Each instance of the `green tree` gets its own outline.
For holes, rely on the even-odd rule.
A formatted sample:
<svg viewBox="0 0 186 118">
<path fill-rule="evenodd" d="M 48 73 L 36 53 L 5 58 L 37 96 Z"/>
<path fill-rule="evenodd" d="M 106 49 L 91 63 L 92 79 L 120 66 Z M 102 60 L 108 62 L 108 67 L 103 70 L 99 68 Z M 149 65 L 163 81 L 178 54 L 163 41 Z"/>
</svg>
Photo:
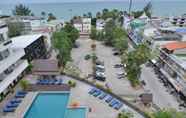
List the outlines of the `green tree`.
<svg viewBox="0 0 186 118">
<path fill-rule="evenodd" d="M 97 12 L 96 14 L 96 18 L 99 19 L 101 19 L 101 12 Z"/>
<path fill-rule="evenodd" d="M 12 11 L 13 15 L 24 16 L 30 16 L 31 14 L 31 10 L 29 8 L 22 4 L 17 4 L 19 5 L 16 5 L 14 10 Z"/>
<path fill-rule="evenodd" d="M 170 109 L 166 110 L 161 110 L 152 114 L 152 118 L 186 118 L 186 112 L 179 112 L 174 109 Z"/>
<path fill-rule="evenodd" d="M 68 36 L 72 43 L 75 43 L 76 39 L 80 38 L 79 37 L 79 32 L 72 24 L 68 23 L 66 23 L 65 27 L 61 30 L 63 30 L 68 33 Z"/>
<path fill-rule="evenodd" d="M 128 48 L 127 34 L 125 30 L 119 27 L 116 27 L 113 32 L 114 34 L 114 47 L 120 51 L 123 52 L 127 50 Z"/>
<path fill-rule="evenodd" d="M 105 37 L 104 36 L 104 32 L 102 31 L 98 31 L 97 33 L 96 40 L 101 41 L 103 41 Z"/>
<path fill-rule="evenodd" d="M 56 18 L 51 12 L 50 14 L 49 12 L 47 21 L 56 20 Z"/>
<path fill-rule="evenodd" d="M 61 31 L 59 32 L 55 32 L 53 35 L 53 39 L 52 41 L 54 42 L 52 42 L 55 49 L 59 50 L 58 51 L 57 60 L 58 58 L 59 65 L 61 65 L 65 66 L 65 65 L 69 60 L 70 62 L 71 57 L 70 55 L 71 47 L 68 41 L 69 41 L 68 35 L 65 31 Z"/>
<path fill-rule="evenodd" d="M 127 76 L 130 81 L 132 85 L 132 86 L 136 86 L 140 84 L 139 79 L 141 72 L 141 68 L 140 66 L 145 63 L 150 59 L 151 55 L 151 51 L 146 44 L 142 44 L 140 45 L 135 49 L 137 50 L 132 51 L 128 53 L 127 52 L 126 58 L 122 58 L 124 59 L 121 61 L 126 63 Z"/>
<path fill-rule="evenodd" d="M 71 60 L 71 50 L 74 44 L 76 39 L 79 37 L 79 32 L 71 25 L 73 24 L 67 23 L 65 27 L 63 28 L 62 29 L 62 30 L 58 32 L 54 32 L 52 38 L 53 38 L 52 42 L 53 46 L 58 52 L 57 58 L 60 66 L 65 66 L 67 62 Z"/>
<path fill-rule="evenodd" d="M 105 8 L 105 9 L 102 10 L 102 19 L 107 20 L 105 19 L 109 18 L 109 10 Z"/>
<path fill-rule="evenodd" d="M 92 26 L 91 28 L 91 32 L 90 37 L 91 39 L 96 40 L 97 38 L 97 31 L 95 26 Z"/>
<path fill-rule="evenodd" d="M 42 11 L 41 14 L 42 18 L 45 19 L 46 17 L 46 12 Z"/>
<path fill-rule="evenodd" d="M 96 18 L 92 18 L 91 20 L 91 24 L 92 26 L 96 26 L 96 21 L 97 19 Z"/>
<path fill-rule="evenodd" d="M 133 118 L 133 114 L 131 113 L 119 113 L 117 118 Z"/>
<path fill-rule="evenodd" d="M 116 26 L 114 20 L 110 19 L 112 20 L 110 20 L 107 22 L 106 22 L 104 30 L 105 32 L 105 39 L 104 40 L 106 45 L 108 45 L 113 46 L 114 42 L 114 29 Z"/>
<path fill-rule="evenodd" d="M 146 6 L 145 6 L 143 10 L 146 14 L 147 16 L 151 18 L 152 12 L 152 3 L 150 2 L 148 2 Z"/>
<path fill-rule="evenodd" d="M 8 22 L 10 23 L 7 23 L 9 31 L 8 34 L 9 37 L 13 37 L 21 35 L 22 29 L 21 24 L 19 23 L 14 23 Z"/>
<path fill-rule="evenodd" d="M 92 13 L 90 12 L 88 12 L 87 15 L 88 18 L 92 18 Z"/>
<path fill-rule="evenodd" d="M 135 57 L 133 58 L 135 58 L 138 65 L 141 65 L 147 62 L 152 56 L 152 55 L 151 51 L 147 44 L 139 44 L 141 45 L 137 46 L 135 53 Z"/>
<path fill-rule="evenodd" d="M 23 90 L 26 90 L 28 88 L 29 82 L 28 81 L 24 79 L 25 80 L 21 80 L 20 83 L 20 85 Z"/>
<path fill-rule="evenodd" d="M 123 53 L 124 52 L 128 49 L 128 42 L 127 37 L 124 38 L 123 36 L 122 38 L 116 39 L 115 40 L 114 47 L 119 50 L 119 51 Z"/>
<path fill-rule="evenodd" d="M 134 17 L 135 18 L 139 18 L 143 13 L 143 11 L 133 11 L 132 14 Z"/>
</svg>

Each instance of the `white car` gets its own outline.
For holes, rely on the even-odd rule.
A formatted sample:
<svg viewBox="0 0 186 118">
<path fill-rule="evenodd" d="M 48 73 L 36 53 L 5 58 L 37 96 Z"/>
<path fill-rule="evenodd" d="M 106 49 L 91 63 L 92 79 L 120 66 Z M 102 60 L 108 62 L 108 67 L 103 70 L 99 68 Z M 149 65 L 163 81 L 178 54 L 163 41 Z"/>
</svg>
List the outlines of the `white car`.
<svg viewBox="0 0 186 118">
<path fill-rule="evenodd" d="M 96 71 L 96 75 L 99 76 L 105 77 L 105 73 L 104 72 L 100 72 Z"/>
</svg>

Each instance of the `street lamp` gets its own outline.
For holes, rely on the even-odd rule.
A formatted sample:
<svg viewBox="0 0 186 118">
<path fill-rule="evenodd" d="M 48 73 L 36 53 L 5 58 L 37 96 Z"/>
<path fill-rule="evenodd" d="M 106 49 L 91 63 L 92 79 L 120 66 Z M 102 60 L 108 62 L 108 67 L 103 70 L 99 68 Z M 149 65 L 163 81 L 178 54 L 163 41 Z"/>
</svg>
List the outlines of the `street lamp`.
<svg viewBox="0 0 186 118">
<path fill-rule="evenodd" d="M 133 0 L 130 0 L 129 7 L 129 16 L 131 13 L 132 1 Z"/>
</svg>

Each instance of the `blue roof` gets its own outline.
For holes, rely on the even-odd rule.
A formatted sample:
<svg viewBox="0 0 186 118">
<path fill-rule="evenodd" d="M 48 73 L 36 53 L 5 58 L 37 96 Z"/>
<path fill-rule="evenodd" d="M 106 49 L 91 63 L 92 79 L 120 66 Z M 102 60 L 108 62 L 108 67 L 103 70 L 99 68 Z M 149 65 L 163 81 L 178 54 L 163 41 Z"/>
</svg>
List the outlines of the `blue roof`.
<svg viewBox="0 0 186 118">
<path fill-rule="evenodd" d="M 180 28 L 175 30 L 177 31 L 175 32 L 180 33 L 186 33 L 186 28 Z"/>
</svg>

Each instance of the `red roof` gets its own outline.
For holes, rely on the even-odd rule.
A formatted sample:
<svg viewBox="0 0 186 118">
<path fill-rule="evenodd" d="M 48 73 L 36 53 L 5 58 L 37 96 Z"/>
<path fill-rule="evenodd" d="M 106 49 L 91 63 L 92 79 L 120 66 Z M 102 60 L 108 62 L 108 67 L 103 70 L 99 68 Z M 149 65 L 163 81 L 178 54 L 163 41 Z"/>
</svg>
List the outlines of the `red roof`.
<svg viewBox="0 0 186 118">
<path fill-rule="evenodd" d="M 164 48 L 168 49 L 169 50 L 173 50 L 182 49 L 186 48 L 186 41 L 182 42 L 184 41 L 180 42 L 174 42 L 168 43 L 162 46 Z"/>
</svg>

